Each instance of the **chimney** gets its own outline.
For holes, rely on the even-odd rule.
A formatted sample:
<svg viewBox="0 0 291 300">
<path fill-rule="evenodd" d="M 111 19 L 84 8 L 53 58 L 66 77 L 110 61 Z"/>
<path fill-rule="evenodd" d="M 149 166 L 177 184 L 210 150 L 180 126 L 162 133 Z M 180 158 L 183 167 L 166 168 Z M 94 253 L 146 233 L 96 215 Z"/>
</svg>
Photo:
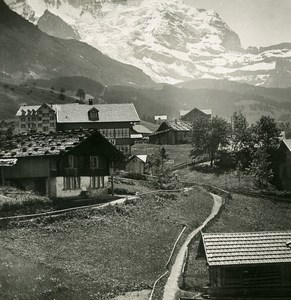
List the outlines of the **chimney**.
<svg viewBox="0 0 291 300">
<path fill-rule="evenodd" d="M 177 124 L 177 119 L 175 119 L 175 124 Z"/>
<path fill-rule="evenodd" d="M 89 105 L 93 105 L 93 99 L 89 99 Z"/>
<path fill-rule="evenodd" d="M 51 100 L 50 103 L 51 109 L 53 106 L 53 104 Z"/>
</svg>

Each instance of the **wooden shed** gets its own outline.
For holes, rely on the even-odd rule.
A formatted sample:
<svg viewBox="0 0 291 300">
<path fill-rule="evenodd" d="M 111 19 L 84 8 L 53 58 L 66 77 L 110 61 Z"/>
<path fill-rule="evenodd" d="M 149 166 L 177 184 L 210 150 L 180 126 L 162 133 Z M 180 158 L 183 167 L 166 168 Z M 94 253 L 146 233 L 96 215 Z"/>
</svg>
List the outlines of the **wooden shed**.
<svg viewBox="0 0 291 300">
<path fill-rule="evenodd" d="M 145 172 L 145 167 L 147 160 L 147 155 L 134 155 L 132 156 L 131 156 L 127 164 L 126 169 L 128 172 L 133 173 L 144 174 Z"/>
<path fill-rule="evenodd" d="M 200 253 L 206 258 L 209 271 L 210 286 L 206 288 L 206 294 L 212 299 L 291 299 L 291 231 L 283 231 L 269 232 L 232 233 L 208 233 L 202 234 L 202 240 L 200 246 Z"/>
</svg>

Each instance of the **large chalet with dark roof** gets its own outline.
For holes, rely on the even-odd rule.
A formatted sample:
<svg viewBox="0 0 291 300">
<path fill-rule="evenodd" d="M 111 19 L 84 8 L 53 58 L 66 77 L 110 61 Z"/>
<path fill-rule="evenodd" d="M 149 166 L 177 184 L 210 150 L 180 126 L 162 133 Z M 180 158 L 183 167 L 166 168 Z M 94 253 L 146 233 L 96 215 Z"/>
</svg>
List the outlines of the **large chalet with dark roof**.
<svg viewBox="0 0 291 300">
<path fill-rule="evenodd" d="M 53 105 L 45 104 L 37 106 L 21 106 L 16 114 L 16 124 L 15 133 L 44 132 L 52 132 L 68 130 L 83 129 L 97 129 L 119 149 L 126 155 L 130 155 L 132 146 L 134 142 L 130 135 L 134 125 L 141 122 L 133 103 L 123 104 L 85 104 L 73 103 L 71 104 L 55 104 Z"/>
<path fill-rule="evenodd" d="M 71 131 L 58 132 L 47 134 L 41 133 L 14 136 L 3 141 L 0 150 L 0 159 L 1 183 L 10 185 L 27 190 L 33 190 L 41 194 L 54 198 L 89 197 L 107 193 L 107 185 L 109 175 L 115 164 L 124 160 L 125 156 L 99 132 L 95 130 L 79 130 Z"/>
</svg>

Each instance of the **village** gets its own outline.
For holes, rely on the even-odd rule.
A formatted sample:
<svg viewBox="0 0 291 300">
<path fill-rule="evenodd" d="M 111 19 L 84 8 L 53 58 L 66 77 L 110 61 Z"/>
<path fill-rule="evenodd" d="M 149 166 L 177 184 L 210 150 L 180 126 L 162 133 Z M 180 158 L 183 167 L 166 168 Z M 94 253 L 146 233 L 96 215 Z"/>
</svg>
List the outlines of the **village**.
<svg viewBox="0 0 291 300">
<path fill-rule="evenodd" d="M 291 300 L 291 45 L 290 0 L 14 0 L 0 0 L 0 300 Z"/>
<path fill-rule="evenodd" d="M 3 133 L 0 147 L 1 191 L 0 213 L 1 235 L 9 245 L 9 238 L 5 238 L 7 232 L 30 231 L 40 222 L 40 230 L 61 230 L 65 223 L 81 222 L 86 211 L 86 218 L 94 220 L 99 215 L 116 225 L 121 221 L 121 217 L 135 218 L 132 206 L 142 205 L 149 218 L 156 209 L 153 205 L 157 201 L 161 220 L 157 232 L 161 233 L 159 245 L 149 248 L 149 253 L 159 251 L 165 247 L 170 256 L 165 268 L 161 267 L 148 278 L 156 277 L 157 281 L 143 285 L 143 271 L 138 275 L 137 290 L 130 287 L 122 292 L 132 292 L 120 298 L 114 298 L 118 294 L 99 291 L 101 284 L 97 282 L 98 299 L 290 299 L 291 295 L 291 233 L 288 220 L 286 226 L 267 226 L 268 216 L 255 226 L 248 226 L 242 224 L 229 228 L 227 217 L 222 214 L 224 210 L 236 210 L 242 205 L 247 205 L 238 214 L 250 213 L 247 202 L 237 204 L 244 198 L 256 199 L 256 205 L 262 205 L 261 201 L 275 201 L 274 211 L 284 212 L 289 220 L 291 180 L 289 175 L 291 151 L 291 139 L 286 138 L 289 128 L 284 124 L 277 124 L 271 117 L 264 116 L 251 128 L 241 113 L 234 113 L 230 122 L 218 116 L 213 116 L 211 108 L 204 109 L 180 110 L 178 118 L 168 119 L 168 115 L 156 115 L 152 122 L 142 122 L 133 103 L 115 104 L 94 104 L 94 99 L 89 99 L 87 103 L 22 105 L 15 114 L 15 120 L 9 121 L 14 128 Z M 80 287 L 75 290 L 68 289 L 63 292 L 51 288 L 48 295 L 63 299 L 79 299 L 85 290 Z M 170 223 L 178 217 L 184 219 L 181 234 L 173 223 L 166 225 L 173 230 L 170 240 L 161 244 L 167 231 L 163 220 L 167 214 Z M 116 276 L 110 258 L 105 258 L 111 269 L 103 275 L 109 281 Z M 248 222 L 257 222 L 257 216 L 250 215 Z M 125 240 L 134 238 L 135 233 L 127 233 Z M 177 210 L 177 215 L 168 215 L 167 210 Z M 216 223 L 227 230 L 217 231 Z M 154 234 L 151 228 L 147 234 Z M 96 287 L 90 287 L 91 294 Z M 187 207 L 187 215 L 182 211 Z M 164 269 L 165 275 L 159 277 Z M 22 233 L 24 239 L 27 233 Z"/>
</svg>

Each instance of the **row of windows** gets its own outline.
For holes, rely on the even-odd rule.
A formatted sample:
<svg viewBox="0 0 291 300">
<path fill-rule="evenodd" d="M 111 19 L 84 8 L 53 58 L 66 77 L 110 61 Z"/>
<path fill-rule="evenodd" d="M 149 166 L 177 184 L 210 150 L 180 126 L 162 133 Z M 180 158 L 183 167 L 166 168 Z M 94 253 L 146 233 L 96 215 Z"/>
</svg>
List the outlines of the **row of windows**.
<svg viewBox="0 0 291 300">
<path fill-rule="evenodd" d="M 125 154 L 131 154 L 131 149 L 130 145 L 116 145 L 116 148 Z"/>
<path fill-rule="evenodd" d="M 100 129 L 100 132 L 107 138 L 128 138 L 130 137 L 130 133 L 129 128 L 118 128 L 114 129 Z"/>
<path fill-rule="evenodd" d="M 41 121 L 45 118 L 41 117 L 37 117 L 33 116 L 35 117 L 26 117 L 28 118 L 24 117 L 21 117 L 21 122 L 34 121 Z M 50 117 L 49 118 L 49 120 L 55 120 L 55 116 L 49 116 L 51 117 L 47 116 L 44 116 L 46 117 Z"/>
<path fill-rule="evenodd" d="M 63 186 L 64 190 L 73 190 L 80 189 L 81 181 L 80 177 L 76 176 L 77 177 L 64 177 L 63 180 Z M 91 176 L 90 179 L 90 188 L 95 189 L 104 188 L 105 186 L 104 180 L 104 176 Z"/>
<path fill-rule="evenodd" d="M 33 124 L 28 123 L 30 124 L 25 125 L 27 124 L 21 124 L 21 128 L 37 128 L 35 127 L 42 128 L 43 126 L 43 124 L 41 123 L 37 124 L 37 127 L 36 124 L 32 123 Z M 47 122 L 49 123 L 43 123 L 45 124 L 49 124 L 50 127 L 55 127 L 55 123 L 51 123 Z"/>
<path fill-rule="evenodd" d="M 90 156 L 90 169 L 98 169 L 103 168 L 103 161 L 101 157 L 97 156 Z M 74 168 L 78 167 L 78 162 L 75 156 L 73 155 L 68 155 L 68 168 Z"/>
</svg>

